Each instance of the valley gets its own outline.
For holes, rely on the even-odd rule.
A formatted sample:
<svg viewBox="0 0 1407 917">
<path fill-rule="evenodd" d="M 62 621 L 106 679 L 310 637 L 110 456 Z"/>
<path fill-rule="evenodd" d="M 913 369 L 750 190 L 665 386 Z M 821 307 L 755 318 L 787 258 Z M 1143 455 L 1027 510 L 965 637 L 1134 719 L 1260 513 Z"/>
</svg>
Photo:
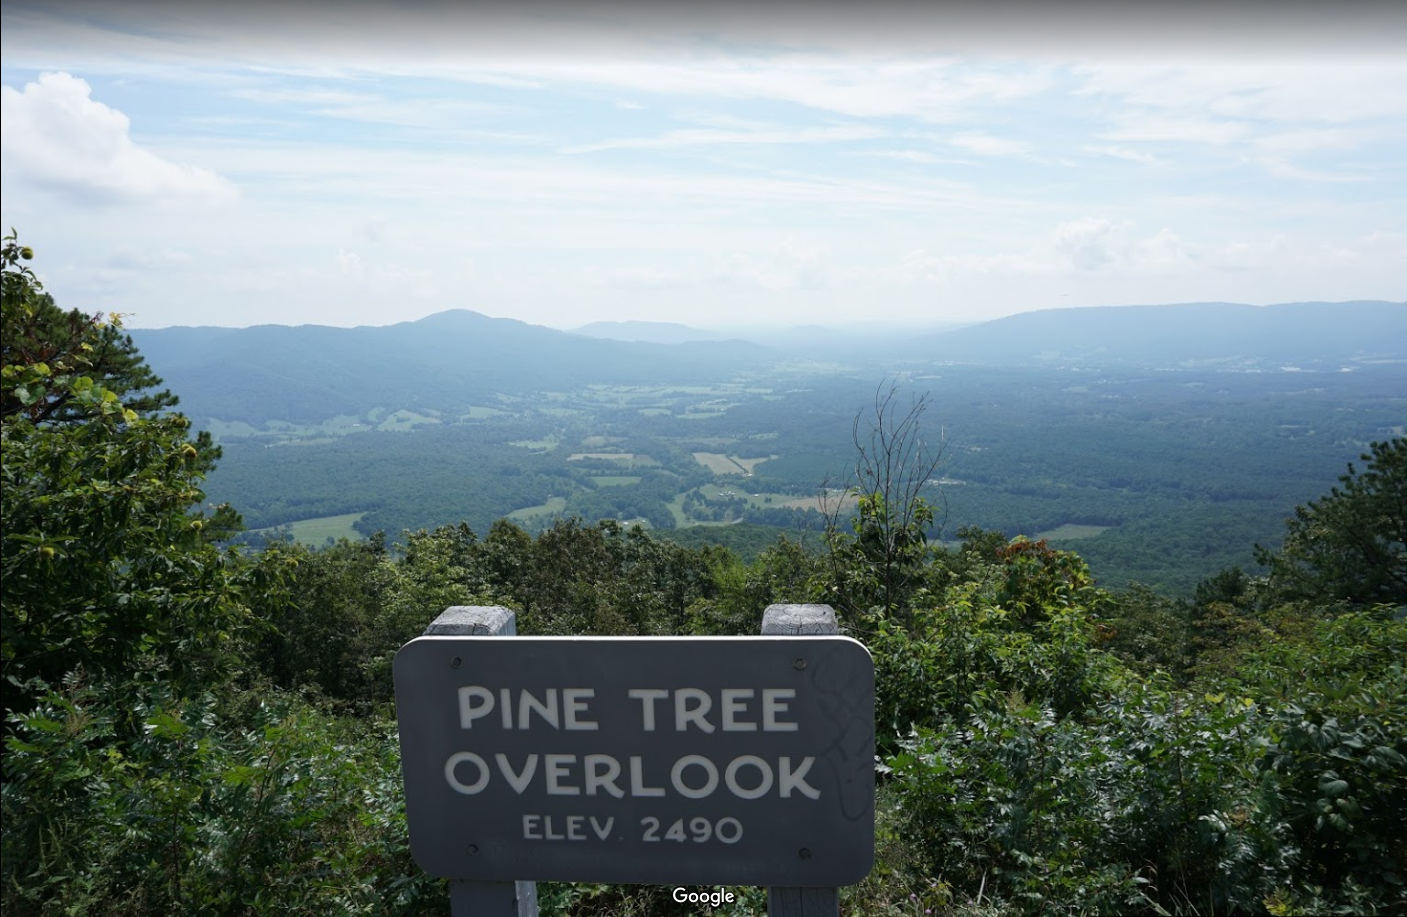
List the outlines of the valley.
<svg viewBox="0 0 1407 917">
<path fill-rule="evenodd" d="M 746 345 L 747 360 L 725 357 L 707 375 L 699 363 L 678 372 L 660 368 L 658 382 L 610 381 L 638 370 L 602 359 L 601 379 L 591 380 L 593 360 L 554 368 L 552 386 L 535 391 L 529 383 L 453 384 L 434 367 L 368 395 L 355 407 L 317 418 L 295 388 L 258 406 L 231 383 L 214 399 L 177 364 L 164 363 L 161 347 L 143 343 L 158 374 L 180 379 L 184 409 L 221 444 L 225 455 L 206 485 L 209 500 L 232 503 L 245 517 L 251 543 L 286 536 L 312 544 L 383 531 L 394 541 L 402 532 L 464 521 L 482 535 L 500 517 L 537 532 L 559 518 L 614 519 L 671 534 L 697 527 L 736 528 L 728 540 L 748 558 L 783 534 L 805 540 L 824 529 L 820 493 L 830 487 L 832 509 L 854 477 L 856 424 L 863 433 L 878 389 L 894 384 L 901 404 L 925 396 L 924 434 L 944 455 L 923 496 L 939 509 L 931 537 L 951 540 L 968 525 L 1077 547 L 1105 586 L 1144 583 L 1178 596 L 1227 566 L 1255 567 L 1251 545 L 1277 543 L 1291 508 L 1321 492 L 1371 441 L 1391 435 L 1407 412 L 1407 365 L 1394 359 L 1288 363 L 1276 358 L 1137 364 L 1092 359 L 999 361 L 955 360 L 929 343 L 903 348 L 891 341 L 878 350 L 856 348 L 845 360 L 810 360 Z M 368 379 L 386 374 L 388 358 L 365 366 Z"/>
</svg>

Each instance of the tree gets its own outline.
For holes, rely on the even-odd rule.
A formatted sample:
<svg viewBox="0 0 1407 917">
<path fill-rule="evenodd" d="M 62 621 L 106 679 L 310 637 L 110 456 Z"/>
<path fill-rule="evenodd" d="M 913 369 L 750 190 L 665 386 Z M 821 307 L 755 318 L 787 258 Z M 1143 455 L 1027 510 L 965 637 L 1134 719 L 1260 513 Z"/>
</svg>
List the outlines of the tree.
<svg viewBox="0 0 1407 917">
<path fill-rule="evenodd" d="M 1361 472 L 1352 464 L 1329 494 L 1295 510 L 1295 517 L 1287 521 L 1287 535 L 1279 552 L 1257 546 L 1258 560 L 1269 568 L 1272 587 L 1285 599 L 1318 602 L 1342 601 L 1357 606 L 1380 604 L 1407 606 L 1407 437 L 1373 443 L 1361 459 L 1368 464 Z"/>
<path fill-rule="evenodd" d="M 19 263 L 33 258 L 32 249 L 19 245 L 13 231 L 4 239 L 3 308 L 4 322 L 0 360 L 7 369 L 0 404 L 0 417 L 24 416 L 35 424 L 80 423 L 90 415 L 89 407 L 70 383 L 84 377 L 109 392 L 129 411 L 148 417 L 175 406 L 179 400 L 168 390 L 154 391 L 162 382 L 140 356 L 130 336 L 122 332 L 120 317 L 61 310 L 28 268 Z"/>
<path fill-rule="evenodd" d="M 15 710 L 78 667 L 93 676 L 129 674 L 140 667 L 153 667 L 178 680 L 187 675 L 206 681 L 228 653 L 223 643 L 244 616 L 234 555 L 221 550 L 214 539 L 239 528 L 238 516 L 226 506 L 209 515 L 195 510 L 205 498 L 199 487 L 218 454 L 207 433 L 189 439 L 189 420 L 176 413 L 143 414 L 123 403 L 119 391 L 146 405 L 168 404 L 162 396 L 143 402 L 139 387 L 148 378 L 134 349 L 107 349 L 113 340 L 98 319 L 56 324 L 54 306 L 23 262 L 33 256 L 10 235 L 3 248 L 3 316 L 0 320 L 4 412 L 0 419 L 0 557 L 0 597 L 6 706 Z"/>
<path fill-rule="evenodd" d="M 827 518 L 826 537 L 836 563 L 836 578 L 848 581 L 840 601 L 858 611 L 881 606 L 889 614 L 900 608 L 921 580 L 928 557 L 928 532 L 937 519 L 933 505 L 921 494 L 931 482 L 945 450 L 942 435 L 935 446 L 923 436 L 922 417 L 930 403 L 929 395 L 913 397 L 902 416 L 897 382 L 876 388 L 872 415 L 858 414 L 851 432 L 857 452 L 853 474 L 854 486 L 844 491 L 855 496 L 856 510 L 850 521 L 850 533 L 843 532 L 838 522 L 844 500 L 832 501 L 827 487 L 822 490 L 822 509 Z"/>
</svg>

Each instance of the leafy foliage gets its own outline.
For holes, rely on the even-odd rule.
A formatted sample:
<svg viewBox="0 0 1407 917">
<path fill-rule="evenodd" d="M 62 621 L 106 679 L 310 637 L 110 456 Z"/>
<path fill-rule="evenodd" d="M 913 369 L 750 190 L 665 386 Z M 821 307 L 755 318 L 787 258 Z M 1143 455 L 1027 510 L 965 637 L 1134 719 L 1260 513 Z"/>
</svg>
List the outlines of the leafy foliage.
<svg viewBox="0 0 1407 917">
<path fill-rule="evenodd" d="M 1272 580 L 1286 598 L 1322 602 L 1345 601 L 1359 606 L 1380 603 L 1407 607 L 1407 438 L 1399 437 L 1390 441 L 1373 443 L 1361 459 L 1368 464 L 1360 473 L 1351 462 L 1347 472 L 1325 497 L 1296 508 L 1295 517 L 1287 522 L 1287 536 L 1279 552 L 1260 550 L 1260 560 L 1271 568 Z"/>
<path fill-rule="evenodd" d="M 180 699 L 165 686 L 124 683 L 89 684 L 80 680 L 45 696 L 31 712 L 12 716 L 4 761 L 4 910 L 13 915 L 198 913 L 212 915 L 274 914 L 442 915 L 447 897 L 444 882 L 426 877 L 409 858 L 394 724 L 340 722 L 289 696 Z"/>
<path fill-rule="evenodd" d="M 238 528 L 238 517 L 227 507 L 191 514 L 204 498 L 199 486 L 219 454 L 205 434 L 188 439 L 189 422 L 179 415 L 141 416 L 116 395 L 150 378 L 138 371 L 115 377 L 105 375 L 101 358 L 106 338 L 99 326 L 91 323 L 55 349 L 55 363 L 33 362 L 34 342 L 53 329 L 52 315 L 12 238 L 5 244 L 3 400 L 20 407 L 0 418 L 0 510 L 3 526 L 0 608 L 3 612 L 3 661 L 8 701 L 22 702 L 79 666 L 97 675 L 130 671 L 139 664 L 153 665 L 184 681 L 203 680 L 224 656 L 223 643 L 245 614 L 239 600 L 242 577 L 212 540 Z M 251 584 L 270 585 L 254 567 Z"/>
<path fill-rule="evenodd" d="M 88 419 L 94 407 L 121 401 L 123 409 L 145 417 L 176 405 L 179 400 L 168 391 L 150 391 L 163 384 L 138 353 L 130 335 L 123 334 L 120 317 L 61 310 L 25 263 L 34 257 L 31 248 L 19 245 L 14 231 L 3 240 L 2 262 L 3 327 L 0 331 L 0 363 L 4 366 L 3 386 L 0 390 L 0 418 L 22 417 L 36 424 L 74 423 Z"/>
</svg>

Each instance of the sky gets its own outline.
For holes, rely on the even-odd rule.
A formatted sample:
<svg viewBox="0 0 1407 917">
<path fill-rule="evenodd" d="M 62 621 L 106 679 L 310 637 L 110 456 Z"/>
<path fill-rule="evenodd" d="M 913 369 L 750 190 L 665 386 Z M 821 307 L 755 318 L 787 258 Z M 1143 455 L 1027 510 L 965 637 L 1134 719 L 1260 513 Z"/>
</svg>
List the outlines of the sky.
<svg viewBox="0 0 1407 917">
<path fill-rule="evenodd" d="M 1243 2 L 1230 14 L 1211 4 L 848 3 L 636 4 L 265 3 L 5 2 L 0 17 L 0 223 L 37 252 L 32 266 L 61 306 L 123 314 L 128 327 L 277 324 L 386 325 L 457 307 L 565 329 L 600 320 L 672 321 L 701 326 L 977 321 L 1042 308 L 1207 301 L 1407 300 L 1407 4 Z"/>
</svg>

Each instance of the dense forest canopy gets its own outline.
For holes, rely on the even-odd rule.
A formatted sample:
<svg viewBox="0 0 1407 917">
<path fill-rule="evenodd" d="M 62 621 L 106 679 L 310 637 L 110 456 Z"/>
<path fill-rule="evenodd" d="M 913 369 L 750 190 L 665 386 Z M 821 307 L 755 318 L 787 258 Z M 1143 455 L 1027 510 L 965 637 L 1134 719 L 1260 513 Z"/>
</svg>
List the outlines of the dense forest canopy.
<svg viewBox="0 0 1407 917">
<path fill-rule="evenodd" d="M 12 234 L 4 244 L 0 441 L 3 445 L 3 865 L 0 892 L 5 914 L 444 914 L 446 883 L 423 875 L 408 853 L 390 680 L 393 653 L 448 605 L 506 605 L 525 634 L 750 635 L 771 602 L 825 602 L 874 656 L 877 686 L 877 864 L 868 879 L 842 892 L 842 909 L 855 915 L 1099 913 L 1393 913 L 1407 908 L 1407 689 L 1403 578 L 1407 439 L 1376 440 L 1336 483 L 1329 477 L 1293 513 L 1280 547 L 1253 547 L 1267 575 L 1228 568 L 1201 579 L 1185 599 L 1141 585 L 1111 591 L 1076 552 L 976 524 L 933 538 L 932 468 L 906 448 L 924 415 L 907 402 L 879 400 L 839 429 L 843 442 L 859 450 L 859 499 L 831 504 L 811 542 L 780 536 L 747 561 L 726 546 L 677 544 L 615 519 L 555 518 L 533 531 L 507 518 L 417 528 L 313 547 L 273 538 L 257 549 L 235 543 L 239 507 L 210 507 L 203 489 L 221 455 L 208 433 L 197 433 L 116 322 L 59 310 L 27 265 L 31 254 Z M 540 884 L 543 913 L 687 915 L 664 888 Z M 719 914 L 761 914 L 763 891 L 743 888 Z M 694 474 L 680 456 L 652 449 L 659 467 Z M 706 449 L 697 450 L 716 463 L 757 458 Z M 1222 456 L 1228 480 L 1237 481 L 1233 451 Z M 601 479 L 638 476 L 602 467 Z"/>
</svg>

